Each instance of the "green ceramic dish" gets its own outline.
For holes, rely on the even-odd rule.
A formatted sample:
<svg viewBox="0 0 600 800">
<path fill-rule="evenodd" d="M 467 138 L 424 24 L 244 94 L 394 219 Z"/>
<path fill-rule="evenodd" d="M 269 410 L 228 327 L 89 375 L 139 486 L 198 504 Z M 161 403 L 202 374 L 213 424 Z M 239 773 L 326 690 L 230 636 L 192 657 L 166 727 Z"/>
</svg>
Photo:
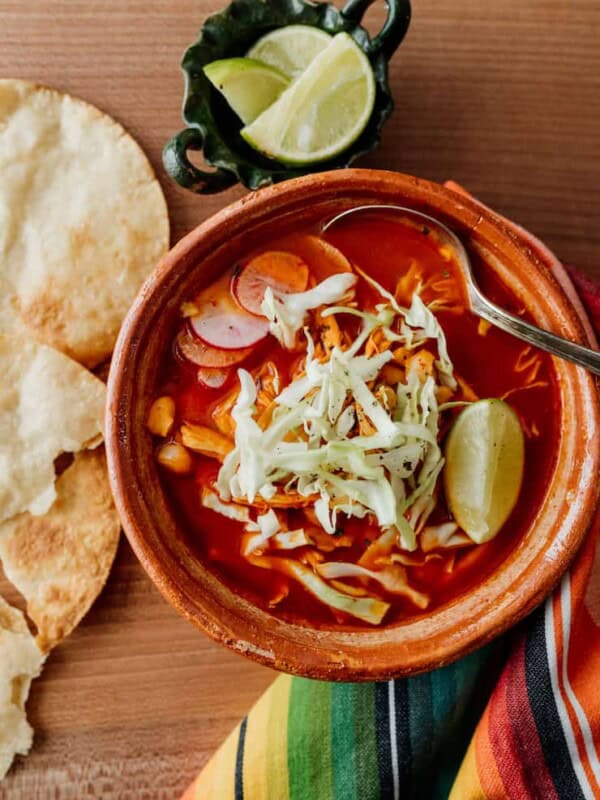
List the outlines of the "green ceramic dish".
<svg viewBox="0 0 600 800">
<path fill-rule="evenodd" d="M 199 38 L 184 54 L 182 65 L 185 76 L 185 94 L 183 117 L 187 127 L 171 139 L 164 148 L 163 158 L 166 171 L 181 186 L 197 193 L 206 194 L 222 191 L 239 181 L 249 188 L 254 189 L 308 173 L 347 166 L 359 156 L 375 148 L 379 143 L 381 128 L 394 107 L 387 77 L 387 62 L 405 36 L 410 20 L 410 0 L 387 0 L 388 16 L 382 29 L 372 40 L 359 22 L 373 0 L 349 0 L 341 11 L 327 3 L 312 3 L 301 0 L 234 0 L 225 10 L 208 18 L 201 30 Z M 247 145 L 239 134 L 241 123 L 222 97 L 214 90 L 204 74 L 203 67 L 214 60 L 244 55 L 252 44 L 269 31 L 292 24 L 311 25 L 332 34 L 347 31 L 370 58 L 376 82 L 375 106 L 369 122 L 362 134 L 348 149 L 332 160 L 309 167 L 290 168 L 262 156 Z M 201 170 L 189 161 L 188 150 L 202 151 L 206 162 L 215 167 L 214 171 Z"/>
</svg>

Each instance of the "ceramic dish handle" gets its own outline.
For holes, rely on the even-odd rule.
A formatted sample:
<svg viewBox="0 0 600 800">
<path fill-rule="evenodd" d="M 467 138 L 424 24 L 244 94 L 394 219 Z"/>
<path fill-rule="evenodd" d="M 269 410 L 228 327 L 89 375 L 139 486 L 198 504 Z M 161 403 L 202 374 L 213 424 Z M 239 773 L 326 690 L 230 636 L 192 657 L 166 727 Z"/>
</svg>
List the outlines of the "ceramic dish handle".
<svg viewBox="0 0 600 800">
<path fill-rule="evenodd" d="M 164 166 L 171 177 L 181 186 L 198 193 L 207 194 L 217 193 L 224 190 L 237 183 L 238 177 L 231 171 L 221 168 L 217 168 L 213 171 L 201 170 L 190 162 L 187 154 L 188 150 L 194 150 L 201 151 L 204 143 L 204 134 L 198 128 L 186 128 L 171 138 L 165 146 L 163 153 Z"/>
<path fill-rule="evenodd" d="M 409 26 L 411 15 L 411 8 L 409 0 L 386 0 L 388 12 L 386 20 L 380 32 L 374 37 L 366 48 L 368 55 L 372 57 L 382 54 L 386 60 L 389 60 L 403 39 Z M 341 16 L 356 26 L 360 23 L 365 12 L 375 0 L 348 0 L 341 12 Z"/>
</svg>

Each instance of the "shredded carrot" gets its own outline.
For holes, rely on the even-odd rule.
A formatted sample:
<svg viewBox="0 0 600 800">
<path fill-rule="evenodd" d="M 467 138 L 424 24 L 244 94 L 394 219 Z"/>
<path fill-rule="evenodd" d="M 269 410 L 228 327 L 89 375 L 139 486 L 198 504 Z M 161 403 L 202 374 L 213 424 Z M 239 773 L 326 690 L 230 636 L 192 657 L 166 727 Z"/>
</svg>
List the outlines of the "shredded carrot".
<svg viewBox="0 0 600 800">
<path fill-rule="evenodd" d="M 397 300 L 401 302 L 409 302 L 413 294 L 421 286 L 421 277 L 422 267 L 416 259 L 411 259 L 408 270 L 400 277 L 396 285 L 394 295 Z"/>
<path fill-rule="evenodd" d="M 397 346 L 392 350 L 393 360 L 400 365 L 404 365 L 406 361 L 410 354 L 410 350 L 403 346 Z"/>
<path fill-rule="evenodd" d="M 434 363 L 435 357 L 429 350 L 421 349 L 411 355 L 406 362 L 406 367 L 407 371 L 412 370 L 416 371 L 419 376 L 433 376 L 434 372 Z"/>
<path fill-rule="evenodd" d="M 376 328 L 369 336 L 365 344 L 365 354 L 369 357 L 387 350 L 390 348 L 391 344 L 387 339 L 381 328 Z"/>
<path fill-rule="evenodd" d="M 399 383 L 403 383 L 405 375 L 404 370 L 390 363 L 386 363 L 382 369 L 381 374 L 383 379 L 386 384 L 394 386 Z"/>
<path fill-rule="evenodd" d="M 289 442 L 308 441 L 308 436 L 303 428 L 299 427 L 298 429 L 292 430 L 285 434 L 282 441 Z"/>
<path fill-rule="evenodd" d="M 535 423 L 529 423 L 522 418 L 520 418 L 521 426 L 526 438 L 530 439 L 539 437 L 540 433 L 538 428 Z"/>
<path fill-rule="evenodd" d="M 450 387 L 444 386 L 438 386 L 435 392 L 438 403 L 441 404 L 447 402 L 453 397 L 454 391 Z"/>
<path fill-rule="evenodd" d="M 445 244 L 439 247 L 439 252 L 443 259 L 447 261 L 451 261 L 453 257 L 453 251 L 450 245 Z"/>
<path fill-rule="evenodd" d="M 342 345 L 343 349 L 347 349 L 352 345 L 353 341 L 348 332 L 349 331 L 344 331 L 342 335 Z"/>
<path fill-rule="evenodd" d="M 233 498 L 234 502 L 238 504 L 249 506 L 262 510 L 281 508 L 300 508 L 312 504 L 318 499 L 318 494 L 310 495 L 305 497 L 296 492 L 286 492 L 282 489 L 276 492 L 273 496 L 266 500 L 262 497 L 255 497 L 251 503 L 247 498 L 241 497 L 237 497 Z"/>
<path fill-rule="evenodd" d="M 542 381 L 535 381 L 526 385 L 516 387 L 504 393 L 501 397 L 501 399 L 505 400 L 512 395 L 520 391 L 524 391 L 536 388 L 544 388 L 549 386 L 548 381 L 540 380 Z"/>
<path fill-rule="evenodd" d="M 333 534 L 329 534 L 323 531 L 321 527 L 311 526 L 306 529 L 306 535 L 321 552 L 331 552 L 339 548 L 351 547 L 353 543 L 352 537 L 346 534 L 337 535 Z"/>
<path fill-rule="evenodd" d="M 257 419 L 257 423 L 262 430 L 265 430 L 271 422 L 272 417 L 273 413 L 277 407 L 277 404 L 273 399 L 268 406 L 264 409 Z"/>
<path fill-rule="evenodd" d="M 301 558 L 302 561 L 311 565 L 311 566 L 315 566 L 325 560 L 325 556 L 320 552 L 316 550 L 309 549 L 304 552 Z"/>
<path fill-rule="evenodd" d="M 239 394 L 239 388 L 237 385 L 228 393 L 214 409 L 212 413 L 212 418 L 218 430 L 225 435 L 233 437 L 235 430 L 235 423 L 231 415 L 231 411 L 236 401 Z"/>
<path fill-rule="evenodd" d="M 374 541 L 371 543 L 359 559 L 358 564 L 368 568 L 373 568 L 377 566 L 378 560 L 389 555 L 397 542 L 397 532 L 395 528 L 389 528 Z"/>
<path fill-rule="evenodd" d="M 478 401 L 479 397 L 469 384 L 459 375 L 455 371 L 454 375 L 458 385 L 461 391 L 462 399 L 463 399 L 469 402 L 473 402 Z"/>
<path fill-rule="evenodd" d="M 271 394 L 263 390 L 257 392 L 256 402 L 255 404 L 258 410 L 264 409 L 268 407 L 271 403 L 273 398 L 272 398 Z"/>
<path fill-rule="evenodd" d="M 257 387 L 258 392 L 263 394 L 271 400 L 279 393 L 280 381 L 279 371 L 273 361 L 268 361 L 263 364 L 254 377 Z"/>
<path fill-rule="evenodd" d="M 484 319 L 480 319 L 478 325 L 478 335 L 483 336 L 487 335 L 492 326 L 490 322 Z"/>
<path fill-rule="evenodd" d="M 529 346 L 521 350 L 513 371 L 523 373 L 527 372 L 529 374 L 523 376 L 524 380 L 529 383 L 536 381 L 539 371 L 542 365 L 542 360 L 538 353 L 532 352 L 532 348 Z"/>
<path fill-rule="evenodd" d="M 392 553 L 387 557 L 376 560 L 377 565 L 383 565 L 389 563 L 398 563 L 404 566 L 409 566 L 418 567 L 423 566 L 431 560 L 443 560 L 443 555 L 439 553 L 418 554 L 408 553 L 401 551 L 400 552 Z"/>
<path fill-rule="evenodd" d="M 368 418 L 360 404 L 356 403 L 355 406 L 357 419 L 358 421 L 360 435 L 365 436 L 373 435 L 377 430 Z"/>
<path fill-rule="evenodd" d="M 431 279 L 425 283 L 422 294 L 431 294 L 435 297 L 429 305 L 433 308 L 443 309 L 447 312 L 452 312 L 458 314 L 464 313 L 462 307 L 464 304 L 461 299 L 459 286 L 453 277 L 448 273 L 443 273 L 441 278 L 436 277 Z"/>
</svg>

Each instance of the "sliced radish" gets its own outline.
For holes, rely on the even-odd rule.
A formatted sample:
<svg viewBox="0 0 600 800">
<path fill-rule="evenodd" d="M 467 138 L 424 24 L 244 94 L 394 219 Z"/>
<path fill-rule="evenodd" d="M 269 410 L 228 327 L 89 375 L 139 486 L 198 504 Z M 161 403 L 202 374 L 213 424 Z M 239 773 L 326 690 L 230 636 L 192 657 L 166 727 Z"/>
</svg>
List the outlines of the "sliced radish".
<svg viewBox="0 0 600 800">
<path fill-rule="evenodd" d="M 214 369 L 202 367 L 198 369 L 197 375 L 199 382 L 203 384 L 206 387 L 212 389 L 219 389 L 225 384 L 230 374 L 230 370 L 226 369 Z"/>
<path fill-rule="evenodd" d="M 196 312 L 189 320 L 191 331 L 208 345 L 229 350 L 235 350 L 252 346 L 265 337 L 268 332 L 268 321 L 259 319 L 240 308 L 233 298 L 230 290 L 233 271 L 228 269 L 218 280 L 195 297 L 191 305 Z"/>
<path fill-rule="evenodd" d="M 250 260 L 233 280 L 232 291 L 241 306 L 250 313 L 257 315 L 262 315 L 261 306 L 266 288 L 269 287 L 283 293 L 294 293 L 304 291 L 308 285 L 309 273 L 307 265 L 300 257 L 289 252 L 275 250 L 264 252 Z"/>
<path fill-rule="evenodd" d="M 185 358 L 200 367 L 216 369 L 222 369 L 242 362 L 252 351 L 252 347 L 237 349 L 223 349 L 211 347 L 193 336 L 186 326 L 177 336 L 176 345 L 177 351 Z"/>
<path fill-rule="evenodd" d="M 195 313 L 188 318 L 186 327 L 181 330 L 177 338 L 177 350 L 187 359 L 200 367 L 222 369 L 240 362 L 250 354 L 252 346 L 265 337 L 268 331 L 268 321 L 257 318 L 240 308 L 232 297 L 230 289 L 233 270 L 228 270 L 216 281 L 197 295 L 189 305 Z"/>
<path fill-rule="evenodd" d="M 229 350 L 251 347 L 266 337 L 270 325 L 266 319 L 257 317 L 240 310 L 235 307 L 231 308 L 227 302 L 220 302 L 217 306 L 208 308 L 202 313 L 190 318 L 190 326 L 193 332 L 208 345 Z"/>
</svg>

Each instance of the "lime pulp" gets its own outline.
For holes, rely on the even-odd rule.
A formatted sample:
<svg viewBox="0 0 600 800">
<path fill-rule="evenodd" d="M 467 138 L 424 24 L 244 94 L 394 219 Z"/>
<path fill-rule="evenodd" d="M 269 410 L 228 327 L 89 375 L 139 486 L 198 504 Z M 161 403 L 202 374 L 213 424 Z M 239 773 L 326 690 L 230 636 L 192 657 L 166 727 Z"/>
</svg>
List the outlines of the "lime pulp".
<svg viewBox="0 0 600 800">
<path fill-rule="evenodd" d="M 445 449 L 446 463 L 444 470 L 444 484 L 446 497 L 450 510 L 459 526 L 477 543 L 482 543 L 494 537 L 507 520 L 517 501 L 521 487 L 524 469 L 524 436 L 518 417 L 508 404 L 499 399 L 485 399 L 468 406 L 457 418 L 448 436 Z"/>
</svg>

